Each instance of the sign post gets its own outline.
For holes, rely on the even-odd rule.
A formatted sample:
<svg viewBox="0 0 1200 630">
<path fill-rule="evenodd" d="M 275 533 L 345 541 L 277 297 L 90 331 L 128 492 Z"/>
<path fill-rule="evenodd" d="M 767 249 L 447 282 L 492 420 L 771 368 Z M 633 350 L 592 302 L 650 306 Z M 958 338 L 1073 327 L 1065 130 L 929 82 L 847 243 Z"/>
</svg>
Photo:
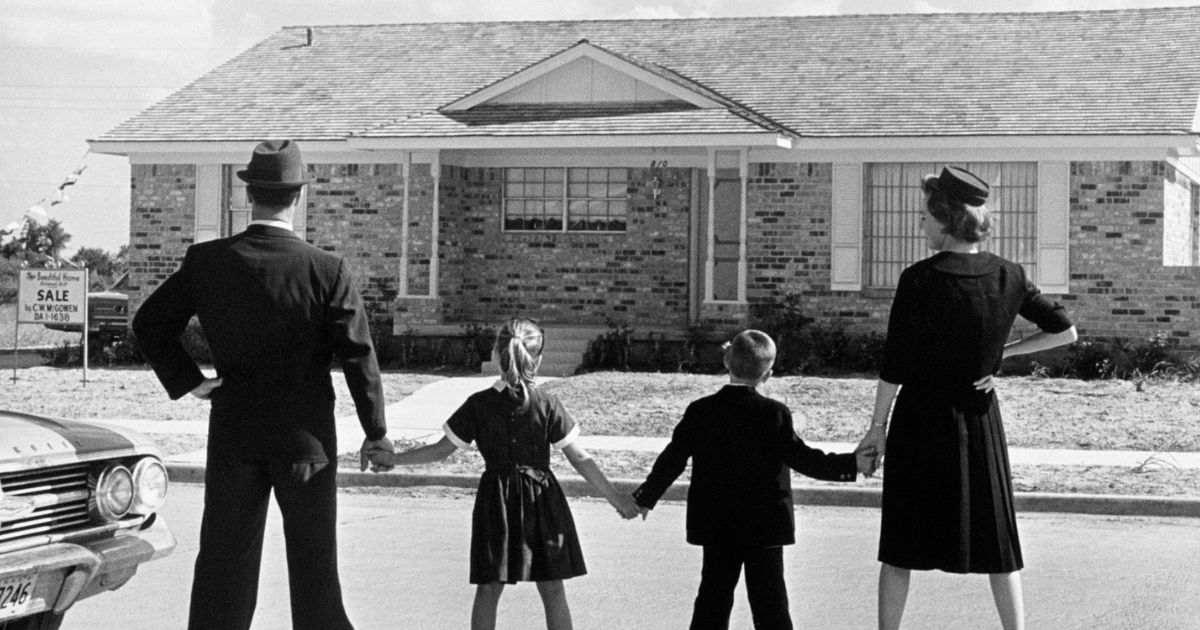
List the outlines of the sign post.
<svg viewBox="0 0 1200 630">
<path fill-rule="evenodd" d="M 43 325 L 47 323 L 80 324 L 84 333 L 84 380 L 86 384 L 86 353 L 88 321 L 86 296 L 87 290 L 87 269 L 21 269 L 18 278 L 18 304 L 16 324 L 36 324 Z M 14 381 L 17 376 L 14 367 Z"/>
</svg>

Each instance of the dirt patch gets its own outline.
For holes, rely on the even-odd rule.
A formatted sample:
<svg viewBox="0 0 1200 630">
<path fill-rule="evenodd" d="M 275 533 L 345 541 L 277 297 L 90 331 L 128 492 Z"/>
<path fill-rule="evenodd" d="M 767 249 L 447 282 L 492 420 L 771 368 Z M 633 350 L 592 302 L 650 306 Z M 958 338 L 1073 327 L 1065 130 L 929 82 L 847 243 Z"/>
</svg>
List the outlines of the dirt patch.
<svg viewBox="0 0 1200 630">
<path fill-rule="evenodd" d="M 41 366 L 16 370 L 18 381 L 11 381 L 12 371 L 0 374 L 4 379 L 0 408 L 55 417 L 78 419 L 95 418 L 114 419 L 121 418 L 170 421 L 183 420 L 207 421 L 210 403 L 187 395 L 175 401 L 170 400 L 151 370 L 143 367 L 89 368 L 85 385 L 82 368 L 58 368 Z M 443 379 L 446 375 L 389 371 L 382 374 L 385 398 L 388 403 L 403 399 L 423 385 Z M 332 376 L 336 398 L 335 415 L 341 417 L 355 414 L 354 404 L 342 375 L 335 371 Z"/>
<path fill-rule="evenodd" d="M 1200 384 L 1164 380 L 1147 381 L 1140 388 L 1132 381 L 1085 381 L 1001 377 L 999 387 L 1008 439 L 1012 447 L 1180 451 L 1200 451 Z M 110 368 L 89 370 L 89 383 L 82 384 L 82 370 L 40 367 L 17 370 L 18 381 L 0 384 L 0 408 L 68 418 L 124 418 L 173 420 L 206 420 L 208 404 L 190 397 L 170 402 L 150 370 L 143 368 Z M 605 372 L 552 381 L 543 386 L 559 395 L 588 435 L 669 436 L 688 402 L 717 390 L 726 381 L 718 376 Z M 876 383 L 870 378 L 787 377 L 769 380 L 763 393 L 781 399 L 793 409 L 797 430 L 805 440 L 857 442 L 869 418 Z M 1069 492 L 1166 496 L 1200 496 L 1200 472 L 1150 464 L 1136 468 L 1057 466 L 1015 466 L 1013 483 L 1018 491 Z M 657 453 L 595 450 L 591 454 L 611 479 L 645 479 Z M 483 461 L 475 449 L 464 449 L 439 464 L 407 468 L 408 472 L 477 475 L 483 470 Z M 386 372 L 383 377 L 388 403 L 400 400 L 423 385 L 446 377 L 440 374 Z M 150 436 L 169 455 L 204 449 L 205 436 L 156 433 Z M 338 398 L 336 412 L 341 417 L 355 412 L 343 379 L 335 372 L 333 380 Z M 578 477 L 561 453 L 554 452 L 551 465 L 559 477 Z M 339 459 L 339 466 L 357 470 L 358 452 L 346 452 Z M 821 485 L 825 483 L 796 475 L 796 485 Z M 399 440 L 396 448 L 405 450 L 419 446 L 415 441 Z M 396 490 L 412 494 L 443 492 L 426 488 Z M 877 477 L 859 483 L 871 488 L 881 483 Z"/>
<path fill-rule="evenodd" d="M 1200 384 L 1166 379 L 1146 381 L 1140 389 L 1134 382 L 1117 380 L 1089 381 L 1024 377 L 1001 377 L 997 382 L 1007 438 L 1011 447 L 1109 450 L 1200 451 Z M 669 436 L 690 401 L 718 390 L 727 379 L 718 376 L 600 372 L 547 382 L 545 388 L 558 394 L 586 433 L 597 435 Z M 769 380 L 761 390 L 791 407 L 797 432 L 808 441 L 858 442 L 869 422 L 874 402 L 875 379 L 869 378 L 782 377 Z"/>
</svg>

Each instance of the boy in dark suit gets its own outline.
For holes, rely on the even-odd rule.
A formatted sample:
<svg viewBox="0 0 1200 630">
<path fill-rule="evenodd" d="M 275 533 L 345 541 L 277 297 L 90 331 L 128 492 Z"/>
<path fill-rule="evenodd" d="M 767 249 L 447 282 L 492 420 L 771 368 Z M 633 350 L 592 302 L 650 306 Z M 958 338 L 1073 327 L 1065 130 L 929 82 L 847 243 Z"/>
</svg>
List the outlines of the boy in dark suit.
<svg viewBox="0 0 1200 630">
<path fill-rule="evenodd" d="M 759 394 L 755 389 L 769 378 L 776 353 L 774 342 L 763 332 L 747 329 L 725 345 L 724 361 L 731 381 L 718 392 L 690 403 L 670 442 L 657 459 L 645 483 L 633 493 L 645 516 L 692 459 L 692 474 L 687 503 L 687 542 L 703 547 L 702 575 L 690 629 L 728 629 L 734 589 L 745 565 L 747 591 L 755 629 L 792 629 L 784 577 L 782 546 L 795 543 L 794 512 L 789 468 L 813 478 L 835 481 L 855 481 L 857 472 L 872 473 L 873 449 L 861 448 L 854 453 L 828 454 L 808 446 L 795 434 L 789 409 L 780 402 Z"/>
</svg>

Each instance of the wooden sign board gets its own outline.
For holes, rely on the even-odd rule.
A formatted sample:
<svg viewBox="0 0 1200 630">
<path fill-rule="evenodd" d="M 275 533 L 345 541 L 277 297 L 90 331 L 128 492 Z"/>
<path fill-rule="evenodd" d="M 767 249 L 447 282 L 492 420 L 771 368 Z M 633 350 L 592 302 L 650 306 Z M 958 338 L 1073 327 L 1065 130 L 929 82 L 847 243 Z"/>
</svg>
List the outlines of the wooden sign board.
<svg viewBox="0 0 1200 630">
<path fill-rule="evenodd" d="M 87 325 L 86 297 L 87 287 L 87 270 L 49 269 L 26 269 L 19 272 L 18 324 L 41 324 L 54 323 Z"/>
</svg>

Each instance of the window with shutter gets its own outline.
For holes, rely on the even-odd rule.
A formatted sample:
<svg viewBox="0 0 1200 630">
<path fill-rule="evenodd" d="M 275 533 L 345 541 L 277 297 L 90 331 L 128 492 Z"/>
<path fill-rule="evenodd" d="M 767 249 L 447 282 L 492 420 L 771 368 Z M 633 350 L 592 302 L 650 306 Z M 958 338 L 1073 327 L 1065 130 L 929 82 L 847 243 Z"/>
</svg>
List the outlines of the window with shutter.
<svg viewBox="0 0 1200 630">
<path fill-rule="evenodd" d="M 932 254 L 926 247 L 919 223 L 924 198 L 919 185 L 925 174 L 940 172 L 945 163 L 868 163 L 864 170 L 864 286 L 875 288 L 895 288 L 902 269 Z M 991 211 L 992 231 L 982 248 L 1024 266 L 1031 277 L 1038 278 L 1039 268 L 1043 258 L 1056 269 L 1060 269 L 1059 250 L 1038 249 L 1040 211 L 1039 168 L 1036 162 L 1007 163 L 959 163 L 965 168 L 975 173 L 991 185 L 991 194 L 987 205 Z M 1064 238 L 1061 249 L 1064 254 L 1066 246 Z"/>
</svg>

